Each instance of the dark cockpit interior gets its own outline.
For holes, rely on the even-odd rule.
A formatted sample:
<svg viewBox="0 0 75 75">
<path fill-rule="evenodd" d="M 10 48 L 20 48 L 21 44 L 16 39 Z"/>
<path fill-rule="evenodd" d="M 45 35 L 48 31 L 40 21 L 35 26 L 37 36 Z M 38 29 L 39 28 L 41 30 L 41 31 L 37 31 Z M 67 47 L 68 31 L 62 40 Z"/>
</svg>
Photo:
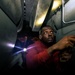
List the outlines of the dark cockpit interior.
<svg viewBox="0 0 75 75">
<path fill-rule="evenodd" d="M 56 40 L 57 41 L 59 41 L 63 36 L 70 35 L 74 34 L 75 36 L 75 0 L 0 0 L 0 69 L 1 71 L 8 70 L 6 69 L 12 68 L 16 65 L 18 65 L 23 71 L 22 63 L 23 65 L 23 61 L 25 64 L 25 59 L 22 58 L 26 56 L 23 56 L 21 50 L 25 49 L 26 48 L 31 44 L 35 42 L 37 40 L 38 40 L 39 31 L 42 27 L 46 25 L 50 25 L 55 30 Z M 73 49 L 73 58 L 72 60 L 75 67 L 75 51 L 74 51 L 75 49 Z"/>
</svg>

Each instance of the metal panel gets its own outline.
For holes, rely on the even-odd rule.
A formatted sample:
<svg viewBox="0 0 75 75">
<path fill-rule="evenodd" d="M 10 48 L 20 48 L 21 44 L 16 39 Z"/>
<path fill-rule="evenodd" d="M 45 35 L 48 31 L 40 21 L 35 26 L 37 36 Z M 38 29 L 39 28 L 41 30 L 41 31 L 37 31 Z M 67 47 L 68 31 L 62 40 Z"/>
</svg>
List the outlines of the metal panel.
<svg viewBox="0 0 75 75">
<path fill-rule="evenodd" d="M 36 3 L 31 12 L 32 12 L 32 16 L 30 18 L 30 22 L 31 24 L 29 25 L 32 25 L 32 30 L 34 31 L 38 31 L 40 28 L 42 24 L 41 24 L 37 26 L 36 24 L 37 22 L 40 18 L 40 17 L 44 15 L 44 16 L 43 20 L 44 18 L 43 22 L 44 21 L 47 14 L 48 10 L 51 5 L 53 0 L 40 0 L 36 1 Z"/>
<path fill-rule="evenodd" d="M 7 16 L 0 8 L 0 70 L 6 68 L 8 66 L 12 59 L 12 54 L 11 53 L 15 45 L 16 40 L 17 36 L 17 30 L 15 25 Z"/>
<path fill-rule="evenodd" d="M 22 9 L 21 0 L 0 0 L 0 5 L 1 9 L 5 12 L 12 21 L 16 24 L 18 23 L 22 15 Z"/>
</svg>

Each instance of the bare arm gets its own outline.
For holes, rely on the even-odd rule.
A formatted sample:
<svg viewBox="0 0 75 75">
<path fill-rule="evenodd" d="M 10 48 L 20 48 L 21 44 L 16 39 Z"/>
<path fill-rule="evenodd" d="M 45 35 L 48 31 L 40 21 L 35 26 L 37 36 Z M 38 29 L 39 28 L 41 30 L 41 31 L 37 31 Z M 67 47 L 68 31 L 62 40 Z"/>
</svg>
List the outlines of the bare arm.
<svg viewBox="0 0 75 75">
<path fill-rule="evenodd" d="M 47 50 L 49 54 L 56 50 L 65 50 L 65 48 L 72 47 L 74 46 L 75 42 L 75 35 L 70 35 L 72 36 L 66 36 L 63 38 L 58 42 L 52 46 L 47 49 L 49 50 Z"/>
<path fill-rule="evenodd" d="M 73 36 L 67 36 L 63 38 L 58 42 L 50 47 L 46 50 L 41 51 L 43 52 L 37 53 L 37 50 L 34 49 L 39 49 L 41 47 L 35 48 L 31 48 L 33 49 L 29 50 L 26 56 L 26 58 L 27 66 L 31 68 L 33 67 L 37 67 L 37 66 L 46 62 L 47 62 L 48 58 L 50 61 L 50 54 L 54 51 L 59 50 L 60 51 L 64 49 L 69 47 L 73 47 L 75 42 L 75 35 L 71 35 Z M 57 53 L 56 55 L 58 55 Z"/>
</svg>

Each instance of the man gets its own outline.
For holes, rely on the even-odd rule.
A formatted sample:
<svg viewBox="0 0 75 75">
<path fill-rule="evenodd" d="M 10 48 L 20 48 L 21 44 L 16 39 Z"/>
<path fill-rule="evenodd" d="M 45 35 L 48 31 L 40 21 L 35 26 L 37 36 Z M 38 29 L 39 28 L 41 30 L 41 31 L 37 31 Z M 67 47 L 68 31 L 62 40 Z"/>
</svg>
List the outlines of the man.
<svg viewBox="0 0 75 75">
<path fill-rule="evenodd" d="M 75 42 L 75 35 L 67 36 L 66 36 L 60 40 L 60 41 L 56 43 L 55 40 L 56 39 L 55 36 L 54 31 L 50 26 L 46 26 L 42 28 L 39 34 L 39 39 L 41 40 L 36 41 L 34 44 L 30 45 L 27 49 L 26 59 L 26 63 L 28 70 L 32 71 L 31 70 L 33 71 L 31 72 L 35 72 L 36 70 L 37 73 L 42 72 L 48 72 L 46 73 L 51 72 L 49 73 L 53 72 L 52 73 L 56 72 L 57 74 L 57 71 L 61 71 L 60 64 L 60 62 L 65 62 L 69 61 L 69 60 L 71 57 L 71 55 L 69 51 L 71 50 L 67 50 L 73 47 Z M 63 58 L 65 59 L 62 59 Z"/>
</svg>

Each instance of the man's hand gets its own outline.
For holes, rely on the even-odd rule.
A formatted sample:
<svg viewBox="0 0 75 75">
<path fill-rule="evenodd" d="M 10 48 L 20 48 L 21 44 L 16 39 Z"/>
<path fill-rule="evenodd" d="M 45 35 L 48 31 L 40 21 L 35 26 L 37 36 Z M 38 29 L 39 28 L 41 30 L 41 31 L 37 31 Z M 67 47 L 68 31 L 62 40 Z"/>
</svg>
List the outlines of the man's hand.
<svg viewBox="0 0 75 75">
<path fill-rule="evenodd" d="M 48 50 L 47 50 L 49 54 L 56 50 L 65 50 L 66 48 L 70 48 L 74 47 L 75 41 L 75 35 L 69 35 L 71 36 L 66 36 L 59 41 L 55 44 L 48 48 Z"/>
<path fill-rule="evenodd" d="M 61 54 L 60 58 L 60 62 L 66 62 L 70 60 L 72 56 L 72 54 L 66 51 L 65 51 Z"/>
<path fill-rule="evenodd" d="M 60 50 L 70 47 L 73 47 L 75 43 L 75 35 L 69 35 L 71 36 L 66 36 L 60 40 L 60 41 L 55 44 L 55 45 L 59 51 Z"/>
</svg>

